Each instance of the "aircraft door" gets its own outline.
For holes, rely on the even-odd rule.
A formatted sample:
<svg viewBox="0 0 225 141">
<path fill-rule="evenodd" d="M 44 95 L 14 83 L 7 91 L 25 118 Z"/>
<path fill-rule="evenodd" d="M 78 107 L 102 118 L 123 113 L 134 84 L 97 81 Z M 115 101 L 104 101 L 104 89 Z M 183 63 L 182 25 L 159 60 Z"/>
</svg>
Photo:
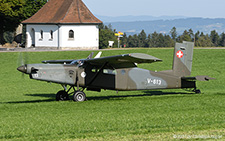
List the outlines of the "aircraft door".
<svg viewBox="0 0 225 141">
<path fill-rule="evenodd" d="M 121 90 L 126 90 L 128 85 L 127 84 L 128 73 L 128 69 L 118 69 L 116 70 L 117 72 L 115 85 L 116 87 L 116 89 Z"/>
<path fill-rule="evenodd" d="M 80 86 L 85 86 L 85 78 L 87 74 L 86 73 L 84 69 L 85 68 L 78 68 L 77 73 L 77 78 L 78 82 L 76 83 L 79 83 Z"/>
</svg>

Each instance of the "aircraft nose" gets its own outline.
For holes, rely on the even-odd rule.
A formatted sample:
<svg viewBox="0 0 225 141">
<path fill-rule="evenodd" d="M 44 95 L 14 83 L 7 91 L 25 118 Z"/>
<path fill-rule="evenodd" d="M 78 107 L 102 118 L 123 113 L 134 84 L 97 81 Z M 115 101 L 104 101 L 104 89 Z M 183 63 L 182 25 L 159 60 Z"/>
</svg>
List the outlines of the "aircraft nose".
<svg viewBox="0 0 225 141">
<path fill-rule="evenodd" d="M 27 73 L 27 69 L 26 65 L 23 65 L 19 67 L 18 66 L 17 70 L 24 73 Z"/>
</svg>

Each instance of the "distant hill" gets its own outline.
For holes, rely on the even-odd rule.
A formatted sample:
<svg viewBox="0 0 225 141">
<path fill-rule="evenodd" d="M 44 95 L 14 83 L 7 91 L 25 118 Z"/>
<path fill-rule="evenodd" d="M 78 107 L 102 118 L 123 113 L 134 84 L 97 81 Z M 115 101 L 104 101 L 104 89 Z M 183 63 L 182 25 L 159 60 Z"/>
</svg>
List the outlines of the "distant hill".
<svg viewBox="0 0 225 141">
<path fill-rule="evenodd" d="M 194 33 L 198 31 L 206 33 L 210 33 L 210 31 L 215 30 L 219 33 L 225 32 L 225 19 L 221 18 L 212 19 L 206 18 L 181 18 L 181 19 L 161 20 L 141 21 L 121 22 L 104 22 L 105 26 L 111 24 L 114 30 L 115 29 L 118 31 L 125 32 L 129 35 L 136 34 L 140 33 L 143 28 L 147 34 L 152 33 L 155 31 L 159 33 L 164 33 L 169 34 L 169 33 L 172 28 L 172 27 L 176 27 L 177 29 L 178 34 L 182 34 L 184 30 L 188 30 L 191 28 L 194 32 Z"/>
<path fill-rule="evenodd" d="M 104 22 L 108 23 L 111 22 L 126 22 L 141 21 L 147 21 L 162 20 L 167 20 L 182 19 L 187 18 L 189 17 L 181 16 L 160 16 L 158 17 L 145 15 L 137 16 L 127 15 L 129 16 L 115 16 L 117 17 L 106 16 L 96 15 L 98 18 Z"/>
</svg>

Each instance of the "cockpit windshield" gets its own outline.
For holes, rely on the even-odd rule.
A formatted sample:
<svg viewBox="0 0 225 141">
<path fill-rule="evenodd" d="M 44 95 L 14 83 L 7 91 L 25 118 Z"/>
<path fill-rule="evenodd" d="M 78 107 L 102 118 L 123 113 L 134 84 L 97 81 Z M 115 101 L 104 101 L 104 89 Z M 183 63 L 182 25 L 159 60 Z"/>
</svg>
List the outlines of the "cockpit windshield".
<svg viewBox="0 0 225 141">
<path fill-rule="evenodd" d="M 77 66 L 82 66 L 84 63 L 84 61 L 82 60 L 75 60 L 70 63 Z"/>
</svg>

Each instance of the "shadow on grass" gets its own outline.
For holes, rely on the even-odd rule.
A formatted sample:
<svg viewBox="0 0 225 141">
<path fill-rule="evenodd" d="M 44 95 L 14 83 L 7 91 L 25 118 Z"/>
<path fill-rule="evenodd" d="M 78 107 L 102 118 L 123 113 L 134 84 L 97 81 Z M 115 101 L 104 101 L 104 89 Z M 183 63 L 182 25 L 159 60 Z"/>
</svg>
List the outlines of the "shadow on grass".
<svg viewBox="0 0 225 141">
<path fill-rule="evenodd" d="M 116 100 L 120 100 L 122 98 L 137 97 L 143 97 L 154 96 L 169 95 L 176 95 L 180 94 L 191 95 L 194 93 L 182 92 L 170 92 L 154 91 L 143 91 L 144 94 L 140 94 L 134 95 L 133 94 L 129 95 L 119 95 L 111 96 L 113 95 L 107 96 L 97 96 L 87 97 L 88 100 L 109 100 L 111 99 Z"/>
<path fill-rule="evenodd" d="M 154 91 L 143 91 L 141 92 L 145 94 L 137 94 L 133 95 L 135 94 L 126 95 L 128 94 L 124 95 L 119 95 L 111 96 L 113 95 L 107 96 L 108 95 L 104 96 L 88 96 L 87 99 L 90 100 L 95 100 L 93 101 L 102 100 L 109 100 L 111 99 L 116 100 L 120 100 L 124 98 L 135 97 L 140 97 L 153 96 L 170 95 L 178 95 L 176 94 L 188 95 L 186 94 L 190 95 L 194 93 L 182 92 L 170 92 Z M 48 98 L 50 99 L 38 100 L 34 100 L 20 101 L 4 102 L 7 103 L 15 104 L 18 103 L 33 103 L 50 102 L 55 101 L 55 94 L 25 94 L 25 96 L 40 97 Z M 72 97 L 70 94 L 70 98 L 72 101 Z"/>
<path fill-rule="evenodd" d="M 46 99 L 42 100 L 44 99 L 40 100 L 32 100 L 22 101 L 18 101 L 4 102 L 10 104 L 25 103 L 37 103 L 46 102 L 50 102 L 55 101 L 55 94 L 25 94 L 25 96 L 41 97 L 49 98 L 50 99 Z"/>
<path fill-rule="evenodd" d="M 25 96 L 29 96 L 38 97 L 46 97 L 55 99 L 56 94 L 25 94 Z"/>
</svg>

